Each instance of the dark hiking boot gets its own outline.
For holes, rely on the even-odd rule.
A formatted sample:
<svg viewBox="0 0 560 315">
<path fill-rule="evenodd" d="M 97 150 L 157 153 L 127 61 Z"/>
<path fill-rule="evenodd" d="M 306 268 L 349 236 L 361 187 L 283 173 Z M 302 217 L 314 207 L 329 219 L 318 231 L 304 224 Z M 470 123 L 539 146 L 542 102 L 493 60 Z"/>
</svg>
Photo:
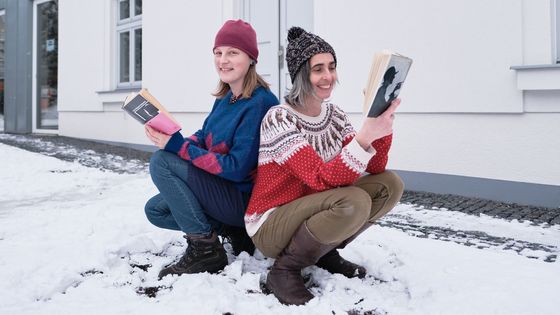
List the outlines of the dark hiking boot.
<svg viewBox="0 0 560 315">
<path fill-rule="evenodd" d="M 333 249 L 322 257 L 319 260 L 315 265 L 326 270 L 331 273 L 338 273 L 343 275 L 349 278 L 357 277 L 363 279 L 367 273 L 366 269 L 362 266 L 358 265 L 347 260 L 340 256 L 338 250 Z"/>
<path fill-rule="evenodd" d="M 337 245 L 329 245 L 320 243 L 311 233 L 304 222 L 293 235 L 291 241 L 276 259 L 267 277 L 266 286 L 278 299 L 282 304 L 297 305 L 302 305 L 306 303 L 314 297 L 312 293 L 308 291 L 304 284 L 304 280 L 301 274 L 301 270 L 306 267 L 314 264 L 326 253 L 332 249 Z"/>
<path fill-rule="evenodd" d="M 220 234 L 223 238 L 229 242 L 232 247 L 234 256 L 237 256 L 244 251 L 248 253 L 249 255 L 253 255 L 255 250 L 255 246 L 251 238 L 249 237 L 245 228 L 237 227 L 236 226 L 224 225 L 221 233 Z"/>
<path fill-rule="evenodd" d="M 208 236 L 196 235 L 185 235 L 188 245 L 184 255 L 178 262 L 167 267 L 161 270 L 158 277 L 160 279 L 170 274 L 180 275 L 185 273 L 190 274 L 205 272 L 214 273 L 224 269 L 223 268 L 228 264 L 227 255 L 216 233 L 212 231 L 212 234 Z"/>
</svg>

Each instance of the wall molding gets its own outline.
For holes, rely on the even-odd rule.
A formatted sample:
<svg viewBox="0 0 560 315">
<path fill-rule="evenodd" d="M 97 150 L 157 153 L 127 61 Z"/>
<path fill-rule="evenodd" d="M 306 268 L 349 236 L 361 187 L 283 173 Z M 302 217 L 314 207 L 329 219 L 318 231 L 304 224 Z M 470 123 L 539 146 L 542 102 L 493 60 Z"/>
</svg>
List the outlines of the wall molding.
<svg viewBox="0 0 560 315">
<path fill-rule="evenodd" d="M 415 191 L 423 191 L 441 194 L 451 194 L 469 197 L 473 197 L 498 201 L 551 208 L 560 208 L 560 186 L 519 182 L 453 175 L 397 170 L 393 170 L 400 175 L 405 184 L 405 189 Z"/>
</svg>

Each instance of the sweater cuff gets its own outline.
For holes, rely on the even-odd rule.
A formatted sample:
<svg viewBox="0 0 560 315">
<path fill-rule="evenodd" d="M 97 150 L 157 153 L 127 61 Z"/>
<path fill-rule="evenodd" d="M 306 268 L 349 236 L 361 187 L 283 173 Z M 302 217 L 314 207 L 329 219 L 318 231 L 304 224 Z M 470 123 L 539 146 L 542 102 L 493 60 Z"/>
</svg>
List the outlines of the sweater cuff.
<svg viewBox="0 0 560 315">
<path fill-rule="evenodd" d="M 354 139 L 346 145 L 344 149 L 349 156 L 345 158 L 355 171 L 359 173 L 363 172 L 366 168 L 368 164 L 370 159 L 377 153 L 374 148 L 370 146 L 367 151 L 363 149 L 356 139 Z"/>
<path fill-rule="evenodd" d="M 180 150 L 182 146 L 185 141 L 180 131 L 178 131 L 172 135 L 165 147 L 164 150 L 170 152 L 177 154 Z"/>
</svg>

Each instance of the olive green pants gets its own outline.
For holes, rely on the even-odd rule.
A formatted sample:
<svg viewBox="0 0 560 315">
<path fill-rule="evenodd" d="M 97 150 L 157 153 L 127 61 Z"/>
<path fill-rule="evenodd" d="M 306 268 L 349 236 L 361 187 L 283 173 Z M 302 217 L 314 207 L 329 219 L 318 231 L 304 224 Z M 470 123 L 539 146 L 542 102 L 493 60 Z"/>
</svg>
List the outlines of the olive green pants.
<svg viewBox="0 0 560 315">
<path fill-rule="evenodd" d="M 303 222 L 307 221 L 307 226 L 312 234 L 323 244 L 339 244 L 353 235 L 368 221 L 372 223 L 390 211 L 398 202 L 402 195 L 404 187 L 403 183 L 399 176 L 389 170 L 380 174 L 363 176 L 350 186 L 336 188 L 302 197 L 279 207 L 274 210 L 252 238 L 257 248 L 266 256 L 274 258 L 287 246 L 296 230 Z"/>
</svg>

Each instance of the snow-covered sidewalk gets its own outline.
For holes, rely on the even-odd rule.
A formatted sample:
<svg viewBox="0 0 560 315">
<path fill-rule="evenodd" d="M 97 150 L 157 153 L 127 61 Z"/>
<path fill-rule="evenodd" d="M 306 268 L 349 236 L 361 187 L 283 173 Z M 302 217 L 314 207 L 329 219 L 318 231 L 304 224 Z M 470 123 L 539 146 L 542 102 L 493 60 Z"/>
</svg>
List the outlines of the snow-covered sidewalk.
<svg viewBox="0 0 560 315">
<path fill-rule="evenodd" d="M 159 230 L 148 223 L 143 212 L 144 201 L 156 192 L 146 172 L 123 174 L 92 168 L 0 144 L 0 175 L 0 314 L 395 314 L 559 314 L 557 296 L 560 291 L 560 226 L 545 226 L 468 215 L 443 209 L 429 209 L 401 204 L 376 226 L 367 231 L 342 252 L 345 257 L 367 266 L 370 275 L 365 279 L 350 279 L 313 267 L 305 269 L 311 290 L 317 297 L 304 307 L 282 306 L 274 297 L 260 291 L 272 260 L 257 254 L 253 257 L 243 253 L 237 257 L 229 254 L 230 265 L 220 275 L 202 274 L 171 277 L 158 281 L 157 275 L 161 267 L 177 259 L 184 251 L 184 241 L 179 233 Z"/>
</svg>

